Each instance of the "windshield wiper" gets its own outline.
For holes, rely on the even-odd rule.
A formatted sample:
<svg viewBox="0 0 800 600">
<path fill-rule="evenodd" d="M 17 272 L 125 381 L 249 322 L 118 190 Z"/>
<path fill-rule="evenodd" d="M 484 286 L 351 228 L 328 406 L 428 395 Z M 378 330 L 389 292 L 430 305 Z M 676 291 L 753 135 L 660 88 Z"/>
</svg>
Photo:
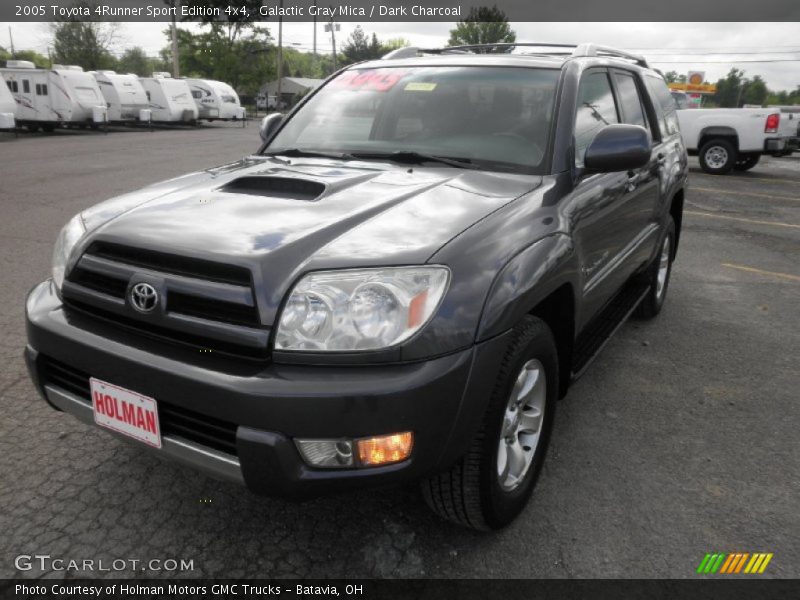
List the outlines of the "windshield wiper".
<svg viewBox="0 0 800 600">
<path fill-rule="evenodd" d="M 351 160 L 354 158 L 352 155 L 345 153 L 318 151 L 310 150 L 305 150 L 298 148 L 291 148 L 287 149 L 265 152 L 261 155 L 268 156 L 307 157 L 327 158 L 345 160 Z"/>
<path fill-rule="evenodd" d="M 396 151 L 394 152 L 384 152 L 366 153 L 357 152 L 352 154 L 353 157 L 359 159 L 387 159 L 393 161 L 411 163 L 436 162 L 458 168 L 469 169 L 479 169 L 470 159 L 464 158 L 455 158 L 432 155 L 413 151 Z"/>
</svg>

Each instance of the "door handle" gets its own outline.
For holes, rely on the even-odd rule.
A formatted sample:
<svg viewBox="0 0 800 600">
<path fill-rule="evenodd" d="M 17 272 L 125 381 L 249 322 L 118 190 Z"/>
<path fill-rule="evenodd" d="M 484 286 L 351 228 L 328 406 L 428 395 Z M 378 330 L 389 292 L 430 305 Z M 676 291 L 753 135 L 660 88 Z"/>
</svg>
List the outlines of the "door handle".
<svg viewBox="0 0 800 600">
<path fill-rule="evenodd" d="M 657 156 L 657 164 L 661 166 L 665 164 L 666 160 L 666 155 L 663 153 L 658 153 Z"/>
</svg>

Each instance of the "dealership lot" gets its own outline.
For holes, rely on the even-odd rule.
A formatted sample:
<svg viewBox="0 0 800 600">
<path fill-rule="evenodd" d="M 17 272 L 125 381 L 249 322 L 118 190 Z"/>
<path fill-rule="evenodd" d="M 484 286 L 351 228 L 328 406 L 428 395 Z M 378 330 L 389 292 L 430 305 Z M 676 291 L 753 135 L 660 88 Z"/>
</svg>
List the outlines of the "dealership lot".
<svg viewBox="0 0 800 600">
<path fill-rule="evenodd" d="M 0 138 L 0 245 L 0 410 L 0 577 L 41 577 L 42 570 L 16 571 L 13 558 L 21 554 L 47 554 L 69 560 L 192 559 L 195 569 L 181 576 L 350 577 L 691 577 L 706 552 L 774 552 L 767 576 L 800 577 L 800 455 L 797 444 L 800 329 L 800 158 L 765 159 L 749 173 L 717 178 L 702 173 L 694 160 L 679 253 L 665 310 L 654 322 L 629 321 L 558 407 L 553 443 L 533 502 L 517 523 L 497 534 L 479 534 L 450 526 L 430 514 L 414 488 L 343 495 L 299 504 L 252 496 L 242 488 L 204 478 L 51 410 L 36 395 L 20 358 L 25 342 L 23 304 L 25 292 L 49 273 L 51 246 L 59 229 L 72 214 L 101 200 L 165 178 L 235 160 L 258 146 L 257 129 L 220 126 L 148 132 L 122 130 L 112 135 L 65 132 Z"/>
</svg>

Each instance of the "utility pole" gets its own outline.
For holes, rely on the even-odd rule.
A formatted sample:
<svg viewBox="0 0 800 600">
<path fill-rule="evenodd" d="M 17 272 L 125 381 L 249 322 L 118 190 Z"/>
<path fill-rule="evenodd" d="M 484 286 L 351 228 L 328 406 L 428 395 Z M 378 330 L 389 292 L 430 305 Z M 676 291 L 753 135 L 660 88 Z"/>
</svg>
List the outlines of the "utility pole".
<svg viewBox="0 0 800 600">
<path fill-rule="evenodd" d="M 276 108 L 279 112 L 281 108 L 282 92 L 283 63 L 282 42 L 282 19 L 283 7 L 284 1 L 280 0 L 279 30 L 278 35 L 279 36 L 278 43 L 278 63 L 277 74 L 278 78 L 276 100 Z"/>
<path fill-rule="evenodd" d="M 171 35 L 172 51 L 173 77 L 177 78 L 180 77 L 179 54 L 177 36 L 177 29 L 176 18 L 177 8 L 180 4 L 180 0 L 165 0 L 166 4 L 173 8 L 172 15 Z"/>
<path fill-rule="evenodd" d="M 315 8 L 313 20 L 313 54 L 314 62 L 316 65 L 317 53 L 317 31 L 316 27 L 317 23 L 316 22 L 316 0 L 314 2 L 314 8 Z"/>
<path fill-rule="evenodd" d="M 8 27 L 10 43 L 11 58 L 14 59 L 15 57 L 15 53 L 13 39 L 11 28 L 11 26 Z"/>
<path fill-rule="evenodd" d="M 336 42 L 335 37 L 335 31 L 340 29 L 340 25 L 334 23 L 333 17 L 332 15 L 329 23 L 325 25 L 325 31 L 330 31 L 331 35 L 333 55 L 333 71 L 335 72 L 337 69 Z M 330 12 L 333 16 L 333 11 Z"/>
</svg>

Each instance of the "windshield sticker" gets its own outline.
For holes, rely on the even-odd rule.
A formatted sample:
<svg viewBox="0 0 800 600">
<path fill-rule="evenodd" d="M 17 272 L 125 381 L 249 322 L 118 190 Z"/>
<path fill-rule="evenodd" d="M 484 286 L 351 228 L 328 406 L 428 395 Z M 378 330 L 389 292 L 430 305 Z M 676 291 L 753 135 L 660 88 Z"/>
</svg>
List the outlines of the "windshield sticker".
<svg viewBox="0 0 800 600">
<path fill-rule="evenodd" d="M 423 91 L 428 92 L 432 91 L 436 89 L 437 84 L 432 82 L 408 82 L 404 88 L 404 91 Z"/>
<path fill-rule="evenodd" d="M 383 72 L 375 71 L 355 71 L 347 74 L 335 80 L 334 85 L 355 90 L 367 90 L 372 91 L 385 92 L 391 89 L 404 77 L 408 74 L 408 71 L 392 69 Z"/>
</svg>

